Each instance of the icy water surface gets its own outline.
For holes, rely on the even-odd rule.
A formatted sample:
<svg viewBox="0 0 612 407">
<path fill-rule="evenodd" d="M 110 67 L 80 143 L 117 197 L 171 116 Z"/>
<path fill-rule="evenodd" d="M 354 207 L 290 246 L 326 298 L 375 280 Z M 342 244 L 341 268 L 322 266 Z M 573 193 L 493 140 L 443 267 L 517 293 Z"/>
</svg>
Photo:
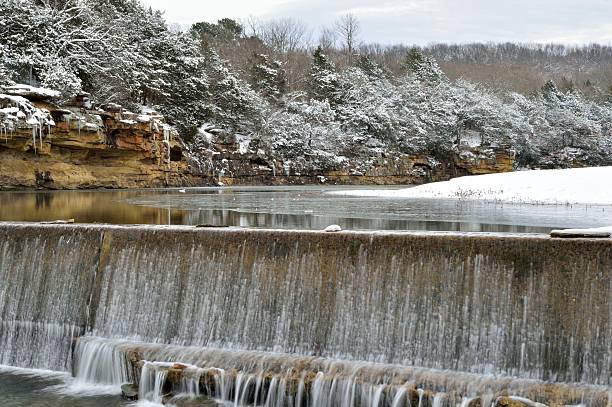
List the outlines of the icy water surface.
<svg viewBox="0 0 612 407">
<path fill-rule="evenodd" d="M 67 374 L 47 372 L 38 372 L 7 368 L 0 368 L 0 406 L 5 407 L 125 407 L 129 404 L 122 401 L 119 395 L 83 395 L 86 391 L 81 392 L 77 397 L 77 391 L 70 391 L 70 383 L 72 379 Z"/>
<path fill-rule="evenodd" d="M 198 188 L 184 190 L 170 189 L 116 191 L 0 192 L 0 220 L 36 221 L 74 218 L 76 222 L 91 222 L 125 224 L 174 224 L 296 229 L 321 229 L 331 224 L 340 224 L 344 229 L 361 230 L 423 230 L 546 233 L 555 228 L 574 227 L 594 227 L 612 225 L 612 207 L 598 206 L 558 206 L 503 204 L 424 199 L 400 199 L 340 196 L 326 193 L 348 187 L 254 187 Z"/>
</svg>

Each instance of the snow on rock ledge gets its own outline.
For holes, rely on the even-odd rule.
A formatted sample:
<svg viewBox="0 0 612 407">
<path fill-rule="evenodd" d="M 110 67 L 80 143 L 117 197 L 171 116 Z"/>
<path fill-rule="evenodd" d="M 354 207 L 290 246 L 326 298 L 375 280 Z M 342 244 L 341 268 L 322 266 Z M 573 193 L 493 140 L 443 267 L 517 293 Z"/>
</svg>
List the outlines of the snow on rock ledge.
<svg viewBox="0 0 612 407">
<path fill-rule="evenodd" d="M 463 177 L 444 182 L 433 183 L 410 188 L 395 190 L 361 190 L 336 192 L 343 195 L 366 196 L 385 198 L 431 198 L 487 201 L 532 204 L 591 204 L 612 205 L 612 188 L 607 187 L 612 177 L 612 167 L 591 167 L 559 170 L 538 170 Z"/>
<path fill-rule="evenodd" d="M 33 101 L 38 100 L 46 100 L 59 97 L 60 96 L 60 92 L 51 89 L 34 87 L 29 85 L 21 84 L 15 84 L 17 85 L 9 86 L 4 88 L 4 93 L 14 96 L 20 96 L 28 99 Z"/>
<path fill-rule="evenodd" d="M 75 99 L 60 106 L 41 98 L 46 94 L 50 95 L 54 92 L 22 85 L 17 85 L 0 91 L 0 189 L 45 188 L 51 189 L 106 188 L 137 188 L 159 186 L 176 186 L 197 185 L 201 182 L 199 177 L 192 174 L 184 150 L 184 145 L 178 134 L 160 115 L 128 112 L 119 105 L 111 105 L 109 109 L 92 109 L 86 94 L 78 95 Z M 36 95 L 29 94 L 35 91 Z"/>
</svg>

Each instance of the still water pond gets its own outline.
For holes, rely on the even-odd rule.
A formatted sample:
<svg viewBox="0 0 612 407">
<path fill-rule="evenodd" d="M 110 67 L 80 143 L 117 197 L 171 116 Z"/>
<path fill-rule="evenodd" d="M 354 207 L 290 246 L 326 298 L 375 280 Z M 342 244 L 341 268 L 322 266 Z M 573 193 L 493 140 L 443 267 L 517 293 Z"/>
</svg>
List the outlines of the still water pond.
<svg viewBox="0 0 612 407">
<path fill-rule="evenodd" d="M 331 224 L 338 224 L 348 230 L 412 230 L 546 233 L 555 228 L 574 227 L 595 227 L 612 225 L 612 206 L 561 206 L 498 204 L 449 200 L 379 198 L 332 195 L 327 192 L 356 187 L 230 187 L 226 188 L 193 188 L 182 192 L 178 189 L 110 191 L 0 192 L 0 221 L 45 221 L 61 219 L 73 219 L 77 222 L 128 224 L 171 224 L 300 229 L 322 229 Z"/>
</svg>

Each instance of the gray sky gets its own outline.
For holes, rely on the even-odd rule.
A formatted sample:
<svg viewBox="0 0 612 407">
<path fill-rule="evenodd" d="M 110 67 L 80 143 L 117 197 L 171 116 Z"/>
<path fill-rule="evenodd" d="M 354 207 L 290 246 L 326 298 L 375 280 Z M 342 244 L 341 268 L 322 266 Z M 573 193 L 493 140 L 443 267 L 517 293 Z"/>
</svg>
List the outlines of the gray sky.
<svg viewBox="0 0 612 407">
<path fill-rule="evenodd" d="M 299 18 L 309 25 L 316 34 L 321 26 L 329 25 L 341 15 L 351 12 L 359 18 L 362 28 L 360 39 L 365 42 L 420 44 L 439 42 L 461 43 L 478 41 L 482 42 L 493 41 L 583 43 L 595 42 L 605 44 L 612 44 L 612 0 L 377 0 L 203 0 L 141 0 L 142 3 L 164 11 L 169 22 L 173 23 L 188 24 L 199 21 L 215 21 L 224 17 L 243 19 L 250 17 L 265 19 L 284 17 Z"/>
</svg>

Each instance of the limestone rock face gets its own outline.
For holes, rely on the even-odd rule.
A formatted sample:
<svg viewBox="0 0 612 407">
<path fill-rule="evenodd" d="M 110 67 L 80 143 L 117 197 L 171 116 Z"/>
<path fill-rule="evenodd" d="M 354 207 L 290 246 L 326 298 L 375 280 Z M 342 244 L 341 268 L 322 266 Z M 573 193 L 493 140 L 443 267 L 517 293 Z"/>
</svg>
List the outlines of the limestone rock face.
<svg viewBox="0 0 612 407">
<path fill-rule="evenodd" d="M 475 147 L 473 148 L 462 148 L 458 154 L 453 157 L 454 165 L 458 169 L 465 172 L 465 175 L 478 175 L 502 172 L 508 172 L 512 171 L 515 160 L 515 152 L 511 150 L 499 148 L 487 148 Z"/>
<path fill-rule="evenodd" d="M 177 133 L 165 123 L 162 116 L 154 114 L 133 114 L 117 106 L 111 111 L 86 109 L 82 103 L 67 107 L 59 107 L 48 102 L 46 96 L 48 92 L 34 88 L 16 88 L 12 94 L 0 94 L 0 189 L 38 188 L 57 189 L 102 188 L 130 188 L 197 185 L 202 178 L 194 176 L 183 153 L 184 147 Z M 26 96 L 17 96 L 15 92 Z"/>
<path fill-rule="evenodd" d="M 272 151 L 259 140 L 213 128 L 208 129 L 203 145 L 187 157 L 187 149 L 176 132 L 156 113 L 138 114 L 130 112 L 115 104 L 109 104 L 98 110 L 93 110 L 86 94 L 79 95 L 72 101 L 61 107 L 50 102 L 54 95 L 53 91 L 17 84 L 0 95 L 0 189 L 39 188 L 44 189 L 123 188 L 217 185 L 277 185 L 300 184 L 403 185 L 445 180 L 458 176 L 512 171 L 515 162 L 514 151 L 502 148 L 465 143 L 458 145 L 456 151 L 443 159 L 435 158 L 433 153 L 409 154 L 391 151 L 368 157 L 358 156 L 336 157 L 330 162 L 306 155 L 289 158 Z"/>
<path fill-rule="evenodd" d="M 435 159 L 432 153 L 408 154 L 397 152 L 390 152 L 374 157 L 348 157 L 336 166 L 322 166 L 311 157 L 301 157 L 297 159 L 288 159 L 276 156 L 259 145 L 258 140 L 248 140 L 221 132 L 208 133 L 210 137 L 207 143 L 199 149 L 198 154 L 202 158 L 198 169 L 203 176 L 216 180 L 224 185 L 251 185 L 318 184 L 381 185 L 404 184 L 418 184 L 449 179 L 458 176 L 482 174 L 512 171 L 515 161 L 515 153 L 511 150 L 499 147 L 467 146 L 459 146 L 457 152 L 442 160 Z"/>
</svg>

